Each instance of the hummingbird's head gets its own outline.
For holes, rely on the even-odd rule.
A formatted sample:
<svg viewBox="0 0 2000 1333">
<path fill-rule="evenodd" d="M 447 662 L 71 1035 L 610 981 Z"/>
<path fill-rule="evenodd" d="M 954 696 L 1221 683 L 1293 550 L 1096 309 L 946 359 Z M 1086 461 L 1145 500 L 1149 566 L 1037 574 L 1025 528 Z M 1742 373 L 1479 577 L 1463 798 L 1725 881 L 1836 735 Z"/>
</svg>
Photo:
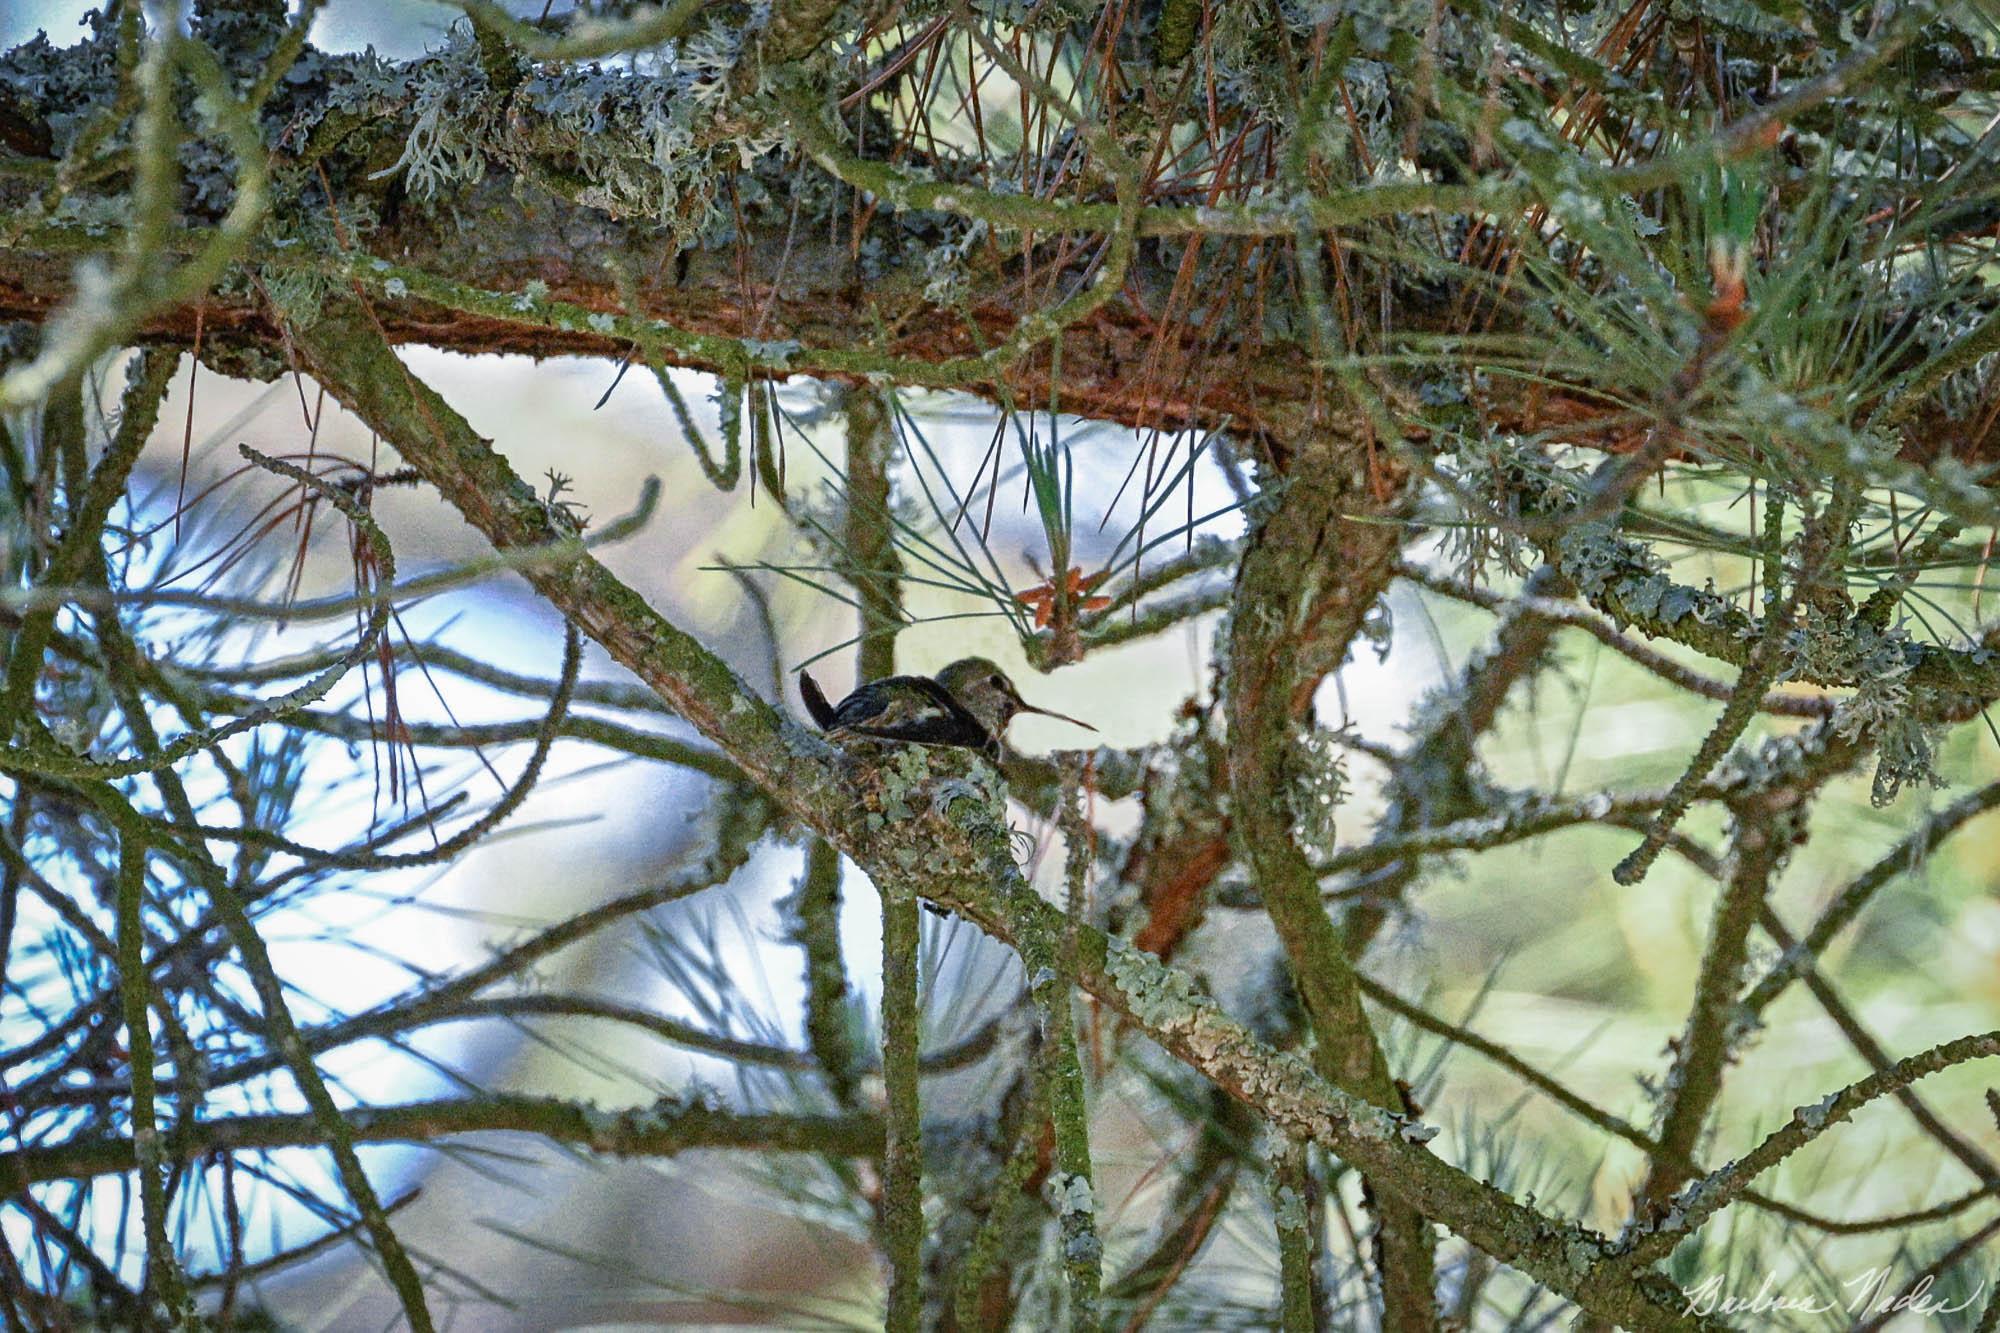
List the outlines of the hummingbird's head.
<svg viewBox="0 0 2000 1333">
<path fill-rule="evenodd" d="M 990 659 L 969 657 L 952 662 L 937 674 L 936 679 L 996 739 L 1002 736 L 1008 724 L 1015 715 L 1025 712 L 1053 717 L 1093 731 L 1094 727 L 1073 718 L 1028 704 L 1022 698 L 1010 679 Z"/>
</svg>

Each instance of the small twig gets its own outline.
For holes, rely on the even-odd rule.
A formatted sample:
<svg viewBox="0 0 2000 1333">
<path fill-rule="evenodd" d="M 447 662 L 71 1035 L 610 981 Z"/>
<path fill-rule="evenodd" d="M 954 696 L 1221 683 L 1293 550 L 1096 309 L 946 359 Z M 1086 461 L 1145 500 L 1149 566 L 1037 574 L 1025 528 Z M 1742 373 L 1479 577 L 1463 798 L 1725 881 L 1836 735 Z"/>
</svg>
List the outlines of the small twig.
<svg viewBox="0 0 2000 1333">
<path fill-rule="evenodd" d="M 1906 1058 L 1885 1071 L 1877 1071 L 1810 1106 L 1797 1108 L 1790 1121 L 1740 1158 L 1686 1186 L 1675 1198 L 1675 1212 L 1653 1225 L 1633 1230 L 1610 1263 L 1618 1271 L 1632 1271 L 1661 1259 L 1688 1235 L 1745 1192 L 1751 1182 L 1869 1103 L 1941 1070 L 1972 1060 L 2000 1056 L 2000 1031 L 1962 1037 Z"/>
<path fill-rule="evenodd" d="M 118 964 L 131 1082 L 134 1163 L 138 1173 L 148 1265 L 140 1301 L 150 1302 L 154 1290 L 178 1322 L 192 1319 L 193 1310 L 168 1231 L 162 1172 L 163 1162 L 155 1109 L 154 1060 L 149 1021 L 151 988 L 144 956 L 145 930 L 143 918 L 147 853 L 143 822 L 134 820 L 120 824 L 117 911 Z"/>
<path fill-rule="evenodd" d="M 881 1229 L 891 1271 L 886 1326 L 895 1333 L 915 1333 L 922 1315 L 922 1251 L 924 1238 L 920 1088 L 918 1061 L 921 1022 L 918 959 L 921 949 L 921 909 L 917 895 L 882 886 L 882 1064 L 886 1098 Z"/>
<path fill-rule="evenodd" d="M 1279 1254 L 1281 1314 L 1280 1327 L 1287 1333 L 1315 1333 L 1319 1296 L 1315 1290 L 1314 1239 L 1310 1229 L 1307 1202 L 1308 1187 L 1305 1146 L 1289 1139 L 1280 1139 L 1274 1150 L 1269 1181 Z"/>
</svg>

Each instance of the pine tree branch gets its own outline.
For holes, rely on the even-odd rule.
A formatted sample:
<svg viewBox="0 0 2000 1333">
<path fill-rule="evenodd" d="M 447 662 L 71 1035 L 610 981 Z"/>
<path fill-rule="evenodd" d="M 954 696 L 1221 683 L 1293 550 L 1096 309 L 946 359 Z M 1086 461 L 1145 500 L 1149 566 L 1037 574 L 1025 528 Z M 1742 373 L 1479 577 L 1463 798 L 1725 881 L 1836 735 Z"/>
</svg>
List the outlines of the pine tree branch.
<svg viewBox="0 0 2000 1333">
<path fill-rule="evenodd" d="M 584 1101 L 487 1093 L 476 1097 L 354 1108 L 341 1113 L 353 1143 L 427 1143 L 462 1134 L 501 1131 L 528 1133 L 611 1156 L 669 1156 L 704 1149 L 825 1153 L 872 1158 L 882 1151 L 881 1121 L 864 1114 L 819 1115 L 730 1111 L 695 1099 L 665 1098 L 651 1105 L 606 1111 Z M 179 1126 L 161 1136 L 160 1155 L 165 1162 L 184 1167 L 208 1155 L 329 1144 L 325 1123 L 313 1114 L 266 1114 L 219 1117 Z M 115 1135 L 89 1135 L 0 1153 L 0 1181 L 10 1193 L 44 1181 L 83 1179 L 132 1171 L 138 1159 L 132 1139 Z"/>
<path fill-rule="evenodd" d="M 1250 539 L 1239 573 L 1228 653 L 1230 711 L 1227 766 L 1235 832 L 1283 947 L 1310 1025 L 1315 1070 L 1335 1085 L 1392 1112 L 1406 1109 L 1360 1001 L 1345 939 L 1322 899 L 1315 870 L 1294 839 L 1290 792 L 1299 719 L 1320 679 L 1311 663 L 1338 664 L 1392 573 L 1402 534 L 1394 522 L 1361 522 L 1350 516 L 1381 516 L 1364 471 L 1365 450 L 1328 432 L 1303 446 L 1289 483 Z M 1423 1216 L 1376 1182 L 1377 1246 L 1385 1325 L 1402 1331 L 1433 1328 L 1437 1318 L 1432 1234 Z"/>
<path fill-rule="evenodd" d="M 1636 1229 L 1620 1246 L 1618 1254 L 1606 1267 L 1613 1270 L 1632 1269 L 1658 1260 L 1743 1193 L 1755 1179 L 1849 1117 L 1865 1105 L 1936 1072 L 1972 1060 L 2000 1056 L 2000 1031 L 1964 1036 L 1909 1057 L 1833 1093 L 1814 1105 L 1796 1108 L 1790 1121 L 1740 1158 L 1686 1185 L 1675 1198 L 1673 1211 L 1653 1224 Z"/>
<path fill-rule="evenodd" d="M 827 749 L 772 711 L 746 685 L 585 554 L 561 572 L 532 568 L 525 576 L 550 600 L 738 763 L 749 778 L 853 857 L 878 884 L 917 874 L 925 896 L 967 914 L 1011 943 L 1037 928 L 1058 938 L 1075 928 L 1080 982 L 1186 1061 L 1290 1133 L 1312 1138 L 1374 1178 L 1379 1187 L 1581 1304 L 1636 1328 L 1701 1327 L 1656 1277 L 1600 1282 L 1592 1264 L 1607 1242 L 1525 1207 L 1448 1165 L 1403 1136 L 1411 1127 L 1323 1082 L 1301 1065 L 1287 1060 L 1195 997 L 1190 983 L 1123 946 L 1114 954 L 1102 933 L 1068 920 L 1019 881 L 1002 824 L 993 826 L 984 853 L 964 861 L 964 836 L 923 817 L 871 829 L 849 783 L 870 775 L 838 771 Z M 551 535 L 547 512 L 504 461 L 446 403 L 402 368 L 364 315 L 349 308 L 297 333 L 299 347 L 328 389 L 395 444 L 498 548 L 545 543 Z"/>
</svg>

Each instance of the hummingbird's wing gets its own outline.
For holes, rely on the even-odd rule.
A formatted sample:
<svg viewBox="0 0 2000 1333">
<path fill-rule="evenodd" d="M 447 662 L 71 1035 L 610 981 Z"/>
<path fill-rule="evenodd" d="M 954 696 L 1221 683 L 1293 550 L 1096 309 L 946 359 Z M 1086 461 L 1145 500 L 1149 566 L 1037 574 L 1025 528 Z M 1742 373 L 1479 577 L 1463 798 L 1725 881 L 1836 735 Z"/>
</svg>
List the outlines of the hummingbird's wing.
<svg viewBox="0 0 2000 1333">
<path fill-rule="evenodd" d="M 945 689 L 927 676 L 896 676 L 873 682 L 846 697 L 833 711 L 835 720 L 828 731 L 915 743 L 988 749 L 993 741 L 983 726 Z"/>
</svg>

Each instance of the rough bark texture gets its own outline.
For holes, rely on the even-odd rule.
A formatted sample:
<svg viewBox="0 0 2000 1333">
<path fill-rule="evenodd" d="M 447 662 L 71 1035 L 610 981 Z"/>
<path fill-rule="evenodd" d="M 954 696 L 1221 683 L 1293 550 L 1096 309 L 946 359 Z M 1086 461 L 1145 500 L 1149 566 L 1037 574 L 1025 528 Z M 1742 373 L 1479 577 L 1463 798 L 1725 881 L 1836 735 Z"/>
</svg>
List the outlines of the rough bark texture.
<svg viewBox="0 0 2000 1333">
<path fill-rule="evenodd" d="M 1315 432 L 1290 460 L 1290 478 L 1250 539 L 1239 572 L 1228 656 L 1228 773 L 1235 831 L 1281 941 L 1311 1029 L 1315 1069 L 1341 1089 L 1398 1114 L 1408 1109 L 1393 1081 L 1362 1004 L 1340 927 L 1321 900 L 1318 875 L 1295 839 L 1292 760 L 1304 712 L 1324 672 L 1342 660 L 1380 592 L 1387 585 L 1403 533 L 1393 508 L 1375 500 L 1360 430 Z M 1377 1251 L 1387 1326 L 1409 1330 L 1435 1327 L 1433 1240 L 1428 1221 L 1399 1199 L 1377 1195 Z"/>
</svg>

